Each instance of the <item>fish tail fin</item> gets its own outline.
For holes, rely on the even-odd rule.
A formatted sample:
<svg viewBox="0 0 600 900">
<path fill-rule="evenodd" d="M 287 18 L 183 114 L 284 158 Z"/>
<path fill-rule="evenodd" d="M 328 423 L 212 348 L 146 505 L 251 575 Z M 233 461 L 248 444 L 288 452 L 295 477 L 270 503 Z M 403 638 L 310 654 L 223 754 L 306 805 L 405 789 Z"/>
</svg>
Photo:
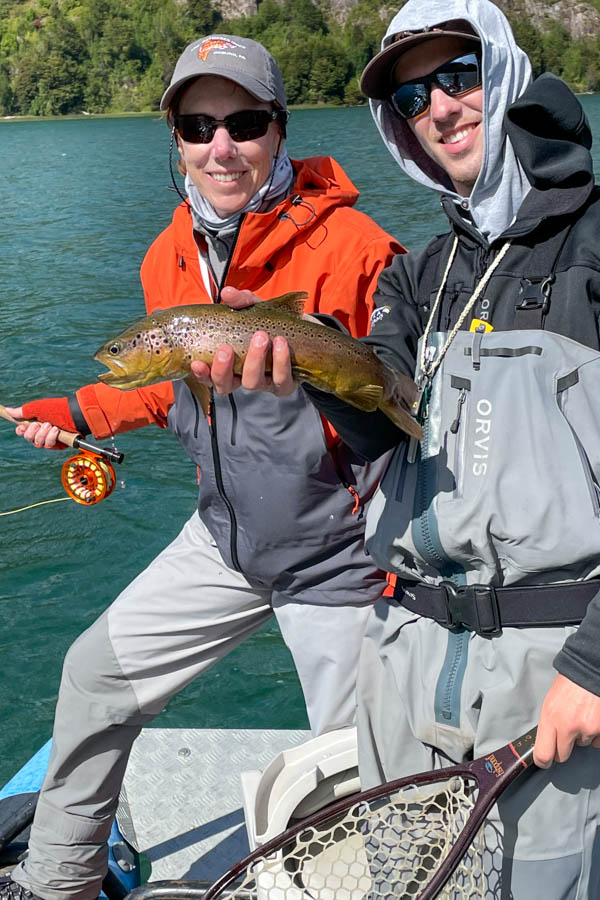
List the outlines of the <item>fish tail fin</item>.
<svg viewBox="0 0 600 900">
<path fill-rule="evenodd" d="M 396 426 L 409 435 L 421 440 L 423 436 L 422 427 L 411 412 L 417 393 L 417 386 L 411 378 L 387 368 L 384 396 L 378 404 L 379 408 Z"/>
</svg>

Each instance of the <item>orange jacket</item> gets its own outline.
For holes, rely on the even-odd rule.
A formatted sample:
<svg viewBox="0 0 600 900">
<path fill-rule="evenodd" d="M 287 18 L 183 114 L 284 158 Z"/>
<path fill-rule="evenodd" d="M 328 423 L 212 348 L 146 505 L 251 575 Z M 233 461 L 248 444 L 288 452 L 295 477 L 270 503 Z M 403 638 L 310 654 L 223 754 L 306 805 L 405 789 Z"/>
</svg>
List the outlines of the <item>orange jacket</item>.
<svg viewBox="0 0 600 900">
<path fill-rule="evenodd" d="M 307 290 L 306 313 L 318 312 L 333 315 L 355 336 L 366 335 L 373 306 L 372 297 L 379 273 L 403 247 L 366 215 L 352 208 L 359 193 L 336 161 L 328 157 L 317 157 L 293 162 L 296 178 L 291 195 L 270 212 L 245 215 L 226 276 L 226 285 L 253 291 L 263 299 L 270 299 L 292 290 Z M 190 209 L 185 202 L 175 209 L 172 222 L 153 242 L 142 264 L 141 275 L 147 311 L 185 304 L 211 302 L 218 290 L 214 285 L 212 297 L 208 292 L 199 266 L 199 249 L 205 249 L 203 238 L 193 231 Z M 172 384 L 168 382 L 125 392 L 101 384 L 89 385 L 77 391 L 77 400 L 94 436 L 99 439 L 151 423 L 164 427 L 174 398 Z"/>
</svg>

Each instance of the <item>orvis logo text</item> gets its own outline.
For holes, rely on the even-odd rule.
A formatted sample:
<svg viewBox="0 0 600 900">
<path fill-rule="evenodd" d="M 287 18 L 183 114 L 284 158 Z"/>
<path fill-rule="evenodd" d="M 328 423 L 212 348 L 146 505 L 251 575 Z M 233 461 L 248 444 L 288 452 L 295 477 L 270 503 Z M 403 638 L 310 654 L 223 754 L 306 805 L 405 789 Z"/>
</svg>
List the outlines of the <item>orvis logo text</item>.
<svg viewBox="0 0 600 900">
<path fill-rule="evenodd" d="M 492 403 L 488 400 L 483 398 L 477 401 L 475 423 L 474 440 L 472 454 L 473 463 L 472 468 L 473 475 L 478 477 L 486 474 L 489 454 L 490 450 L 490 442 Z"/>
</svg>

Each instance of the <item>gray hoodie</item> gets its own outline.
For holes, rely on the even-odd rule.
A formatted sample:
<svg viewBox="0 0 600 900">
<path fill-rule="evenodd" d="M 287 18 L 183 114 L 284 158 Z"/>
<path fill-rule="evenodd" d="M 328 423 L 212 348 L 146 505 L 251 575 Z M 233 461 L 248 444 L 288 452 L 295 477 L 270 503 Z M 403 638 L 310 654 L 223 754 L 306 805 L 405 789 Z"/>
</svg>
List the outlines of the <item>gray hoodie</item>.
<svg viewBox="0 0 600 900">
<path fill-rule="evenodd" d="M 456 194 L 445 172 L 426 155 L 405 121 L 395 115 L 388 101 L 370 100 L 373 117 L 388 149 L 403 171 L 415 181 L 454 199 L 469 211 L 475 224 L 490 243 L 510 225 L 531 186 L 517 160 L 503 125 L 505 109 L 522 94 L 531 80 L 531 68 L 528 58 L 516 44 L 505 16 L 493 3 L 483 0 L 429 0 L 426 13 L 420 0 L 409 0 L 391 21 L 382 43 L 382 49 L 388 45 L 390 37 L 400 31 L 409 31 L 436 26 L 456 20 L 466 21 L 480 37 L 482 43 L 484 156 L 481 171 L 470 197 L 466 199 Z"/>
</svg>

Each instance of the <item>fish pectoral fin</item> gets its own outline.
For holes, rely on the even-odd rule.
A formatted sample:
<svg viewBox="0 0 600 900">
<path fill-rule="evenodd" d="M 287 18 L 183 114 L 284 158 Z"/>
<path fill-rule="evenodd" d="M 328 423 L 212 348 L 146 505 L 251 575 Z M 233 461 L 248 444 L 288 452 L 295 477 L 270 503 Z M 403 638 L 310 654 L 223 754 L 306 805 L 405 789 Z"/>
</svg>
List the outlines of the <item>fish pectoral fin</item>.
<svg viewBox="0 0 600 900">
<path fill-rule="evenodd" d="M 369 384 L 358 389 L 347 392 L 336 392 L 336 395 L 345 402 L 364 411 L 372 412 L 377 409 L 383 397 L 383 388 L 381 385 Z"/>
<path fill-rule="evenodd" d="M 309 297 L 307 291 L 298 291 L 296 292 L 290 292 L 275 298 L 263 301 L 247 308 L 245 312 L 250 313 L 254 312 L 259 313 L 263 308 L 287 312 L 300 317 L 303 313 L 305 300 Z"/>
<path fill-rule="evenodd" d="M 422 427 L 414 417 L 404 408 L 388 400 L 381 403 L 379 408 L 396 426 L 407 434 L 420 440 L 424 437 Z"/>
<path fill-rule="evenodd" d="M 199 402 L 206 418 L 207 417 L 210 403 L 211 392 L 209 387 L 196 379 L 193 375 L 188 375 L 183 379 L 193 395 L 194 395 Z"/>
<path fill-rule="evenodd" d="M 418 391 L 416 384 L 409 376 L 390 370 L 387 374 L 387 388 L 386 395 L 379 404 L 380 410 L 399 428 L 411 436 L 421 440 L 423 436 L 422 427 L 411 412 L 413 404 L 416 398 Z"/>
</svg>

